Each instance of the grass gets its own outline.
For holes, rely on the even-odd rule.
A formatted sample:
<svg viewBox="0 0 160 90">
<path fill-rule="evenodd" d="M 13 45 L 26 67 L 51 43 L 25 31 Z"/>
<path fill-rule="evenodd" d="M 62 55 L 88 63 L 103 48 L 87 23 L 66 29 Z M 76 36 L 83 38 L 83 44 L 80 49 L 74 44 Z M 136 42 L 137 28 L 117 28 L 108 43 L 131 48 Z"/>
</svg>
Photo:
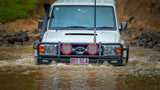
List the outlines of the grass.
<svg viewBox="0 0 160 90">
<path fill-rule="evenodd" d="M 34 9 L 36 7 L 36 3 L 40 2 L 38 1 L 40 0 L 0 0 L 0 22 L 2 23 L 6 23 L 12 21 L 13 21 L 19 18 L 23 18 L 30 17 L 30 16 L 29 12 L 30 14 Z"/>
</svg>

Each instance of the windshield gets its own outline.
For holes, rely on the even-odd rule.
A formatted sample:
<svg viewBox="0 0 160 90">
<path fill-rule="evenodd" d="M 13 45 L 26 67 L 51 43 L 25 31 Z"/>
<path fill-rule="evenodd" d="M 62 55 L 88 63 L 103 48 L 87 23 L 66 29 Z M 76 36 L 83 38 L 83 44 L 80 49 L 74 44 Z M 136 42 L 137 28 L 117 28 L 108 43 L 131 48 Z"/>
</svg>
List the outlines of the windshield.
<svg viewBox="0 0 160 90">
<path fill-rule="evenodd" d="M 55 6 L 53 10 L 50 22 L 50 29 L 84 29 L 88 28 L 89 29 L 93 29 L 94 27 L 94 7 L 92 6 Z M 115 18 L 113 10 L 113 7 L 99 6 L 97 6 L 96 9 L 96 28 L 101 30 L 102 29 L 116 30 Z"/>
</svg>

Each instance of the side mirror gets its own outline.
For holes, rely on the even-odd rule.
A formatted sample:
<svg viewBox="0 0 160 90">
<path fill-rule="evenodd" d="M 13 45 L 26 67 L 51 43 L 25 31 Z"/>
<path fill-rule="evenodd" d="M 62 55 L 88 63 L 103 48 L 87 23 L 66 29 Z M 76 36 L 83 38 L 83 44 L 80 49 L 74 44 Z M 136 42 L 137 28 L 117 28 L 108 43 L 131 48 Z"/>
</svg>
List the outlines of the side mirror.
<svg viewBox="0 0 160 90">
<path fill-rule="evenodd" d="M 41 29 L 43 24 L 43 21 L 39 21 L 38 24 L 38 29 Z"/>
<path fill-rule="evenodd" d="M 121 30 L 120 31 L 128 30 L 127 29 L 127 22 L 122 22 L 121 25 Z"/>
</svg>

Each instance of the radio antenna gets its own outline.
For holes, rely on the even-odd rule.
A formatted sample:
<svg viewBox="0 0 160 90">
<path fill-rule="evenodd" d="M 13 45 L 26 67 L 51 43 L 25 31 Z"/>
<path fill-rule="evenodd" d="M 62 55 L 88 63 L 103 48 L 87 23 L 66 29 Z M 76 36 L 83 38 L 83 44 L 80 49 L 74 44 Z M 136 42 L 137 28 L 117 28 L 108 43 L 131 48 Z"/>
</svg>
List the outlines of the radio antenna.
<svg viewBox="0 0 160 90">
<path fill-rule="evenodd" d="M 94 2 L 94 43 L 96 43 L 96 0 Z"/>
</svg>

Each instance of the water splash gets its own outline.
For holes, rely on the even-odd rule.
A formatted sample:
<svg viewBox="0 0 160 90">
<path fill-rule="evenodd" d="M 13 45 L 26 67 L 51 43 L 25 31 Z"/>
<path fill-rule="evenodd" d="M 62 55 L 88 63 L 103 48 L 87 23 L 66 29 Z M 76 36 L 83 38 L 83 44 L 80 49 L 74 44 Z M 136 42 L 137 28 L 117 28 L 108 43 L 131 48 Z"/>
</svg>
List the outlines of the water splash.
<svg viewBox="0 0 160 90">
<path fill-rule="evenodd" d="M 0 66 L 8 66 L 21 65 L 35 65 L 35 61 L 34 57 L 30 56 L 26 57 L 24 57 L 20 59 L 14 60 L 1 60 L 0 62 Z"/>
</svg>

